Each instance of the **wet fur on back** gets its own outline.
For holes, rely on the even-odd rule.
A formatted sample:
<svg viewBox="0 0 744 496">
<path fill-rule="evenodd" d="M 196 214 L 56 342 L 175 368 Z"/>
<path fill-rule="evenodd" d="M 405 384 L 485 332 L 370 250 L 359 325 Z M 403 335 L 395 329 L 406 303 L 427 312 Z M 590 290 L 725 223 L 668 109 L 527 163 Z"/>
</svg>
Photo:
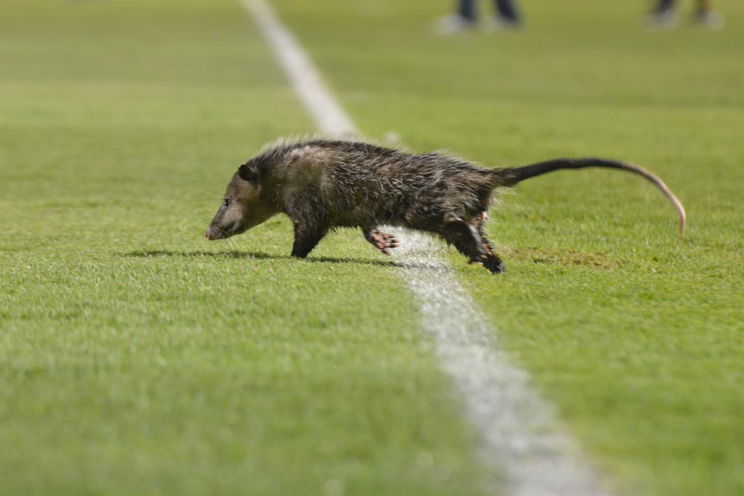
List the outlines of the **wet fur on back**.
<svg viewBox="0 0 744 496">
<path fill-rule="evenodd" d="M 522 180 L 562 168 L 601 167 L 621 168 L 642 175 L 661 188 L 659 179 L 644 170 L 628 164 L 600 159 L 561 159 L 519 168 L 484 169 L 462 160 L 438 153 L 411 154 L 363 142 L 318 139 L 298 142 L 281 142 L 267 149 L 241 166 L 228 185 L 224 201 L 206 233 L 207 239 L 220 239 L 245 231 L 277 213 L 285 213 L 293 222 L 295 234 L 292 256 L 305 257 L 330 229 L 338 227 L 359 227 L 368 241 L 386 254 L 398 244 L 394 237 L 378 230 L 379 225 L 395 225 L 437 234 L 453 245 L 473 262 L 479 262 L 494 273 L 504 271 L 503 263 L 495 254 L 483 231 L 483 222 L 491 201 L 493 190 L 500 186 L 512 186 Z"/>
<path fill-rule="evenodd" d="M 250 178 L 250 169 L 254 169 L 270 192 L 269 200 L 291 216 L 314 216 L 316 221 L 329 224 L 329 227 L 361 227 L 385 224 L 424 229 L 429 225 L 436 227 L 445 214 L 469 219 L 488 208 L 495 177 L 490 171 L 478 168 L 466 162 L 439 154 L 414 155 L 370 144 L 357 142 L 316 140 L 279 146 L 266 151 L 244 165 L 243 174 Z M 316 208 L 307 209 L 307 202 Z"/>
</svg>

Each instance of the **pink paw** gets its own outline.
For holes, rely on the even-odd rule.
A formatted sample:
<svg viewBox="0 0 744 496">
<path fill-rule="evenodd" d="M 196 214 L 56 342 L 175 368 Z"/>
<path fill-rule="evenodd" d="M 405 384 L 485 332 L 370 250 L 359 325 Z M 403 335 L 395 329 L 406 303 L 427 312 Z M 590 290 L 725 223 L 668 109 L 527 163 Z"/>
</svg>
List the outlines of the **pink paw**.
<svg viewBox="0 0 744 496">
<path fill-rule="evenodd" d="M 393 235 L 377 230 L 372 230 L 366 236 L 367 240 L 382 252 L 383 254 L 390 255 L 390 249 L 398 247 L 398 239 Z"/>
</svg>

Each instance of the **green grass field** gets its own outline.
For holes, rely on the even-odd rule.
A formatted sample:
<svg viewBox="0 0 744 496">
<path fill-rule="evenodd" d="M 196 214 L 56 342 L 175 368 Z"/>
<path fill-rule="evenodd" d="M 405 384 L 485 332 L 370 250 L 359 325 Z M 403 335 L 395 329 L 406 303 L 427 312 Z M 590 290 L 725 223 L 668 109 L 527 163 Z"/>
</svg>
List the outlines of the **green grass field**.
<svg viewBox="0 0 744 496">
<path fill-rule="evenodd" d="M 478 441 L 418 325 L 417 310 L 391 261 L 375 253 L 358 232 L 341 232 L 326 238 L 307 261 L 290 260 L 291 225 L 280 217 L 232 241 L 207 243 L 201 236 L 236 165 L 276 137 L 313 132 L 312 124 L 238 1 L 4 1 L 0 6 L 0 205 L 4 235 L 0 246 L 0 495 L 169 494 L 480 495 L 495 475 L 476 458 Z M 510 271 L 497 278 L 451 254 L 460 278 L 491 319 L 503 345 L 533 374 L 538 389 L 557 406 L 561 421 L 603 471 L 608 487 L 627 495 L 738 495 L 744 493 L 744 243 L 741 206 L 744 180 L 744 5 L 720 1 L 729 23 L 714 33 L 685 26 L 666 33 L 643 30 L 643 2 L 522 2 L 528 24 L 521 32 L 437 37 L 429 29 L 450 3 L 384 0 L 347 2 L 283 0 L 275 5 L 313 57 L 363 132 L 380 142 L 393 132 L 415 152 L 444 148 L 487 165 L 515 165 L 557 156 L 598 155 L 633 161 L 662 175 L 686 204 L 690 220 L 687 238 L 676 236 L 674 212 L 657 191 L 640 179 L 611 171 L 564 172 L 527 182 L 493 211 L 490 228 Z"/>
</svg>

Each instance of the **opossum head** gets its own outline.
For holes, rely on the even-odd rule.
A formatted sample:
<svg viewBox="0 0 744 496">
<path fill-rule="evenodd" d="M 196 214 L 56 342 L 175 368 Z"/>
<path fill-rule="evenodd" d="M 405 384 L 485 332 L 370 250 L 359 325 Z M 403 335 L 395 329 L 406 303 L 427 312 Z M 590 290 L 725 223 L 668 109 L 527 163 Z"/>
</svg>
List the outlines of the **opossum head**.
<svg viewBox="0 0 744 496">
<path fill-rule="evenodd" d="M 262 196 L 262 186 L 260 173 L 256 164 L 250 162 L 240 166 L 227 186 L 225 194 L 221 204 L 205 233 L 205 237 L 210 240 L 225 239 L 245 231 L 265 221 L 278 212 L 268 207 Z"/>
</svg>

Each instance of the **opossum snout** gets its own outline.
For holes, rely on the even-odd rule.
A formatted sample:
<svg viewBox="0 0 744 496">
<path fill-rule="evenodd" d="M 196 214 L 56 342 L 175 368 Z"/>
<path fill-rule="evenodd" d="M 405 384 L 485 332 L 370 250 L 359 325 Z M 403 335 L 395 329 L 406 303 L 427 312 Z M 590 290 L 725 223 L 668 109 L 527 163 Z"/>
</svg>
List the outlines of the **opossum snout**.
<svg viewBox="0 0 744 496">
<path fill-rule="evenodd" d="M 217 233 L 213 227 L 214 226 L 211 226 L 205 231 L 204 236 L 207 240 L 213 240 L 218 239 L 216 236 Z"/>
<path fill-rule="evenodd" d="M 204 235 L 207 240 L 219 240 L 228 238 L 241 233 L 245 232 L 246 228 L 242 222 L 238 221 L 234 221 L 226 225 L 222 225 L 214 222 L 210 224 Z"/>
<path fill-rule="evenodd" d="M 210 225 L 205 232 L 204 237 L 208 240 L 216 240 L 223 239 L 229 237 L 229 234 L 224 230 L 215 225 Z"/>
</svg>

